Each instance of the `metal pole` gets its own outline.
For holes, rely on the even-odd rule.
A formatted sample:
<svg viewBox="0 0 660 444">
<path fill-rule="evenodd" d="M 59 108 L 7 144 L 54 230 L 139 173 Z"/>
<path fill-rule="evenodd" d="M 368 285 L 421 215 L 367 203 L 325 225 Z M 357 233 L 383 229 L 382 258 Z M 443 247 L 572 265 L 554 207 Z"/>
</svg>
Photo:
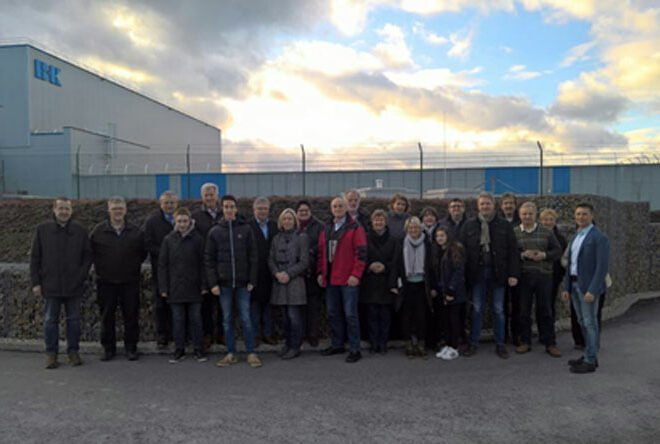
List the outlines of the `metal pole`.
<svg viewBox="0 0 660 444">
<path fill-rule="evenodd" d="M 77 148 L 76 155 L 76 182 L 77 198 L 79 201 L 81 197 L 80 188 L 80 157 L 81 145 L 79 144 Z"/>
<path fill-rule="evenodd" d="M 300 144 L 301 151 L 302 169 L 302 196 L 305 197 L 306 195 L 306 154 L 305 149 L 303 144 Z"/>
<path fill-rule="evenodd" d="M 447 176 L 447 155 L 446 132 L 446 114 L 447 113 L 443 112 L 443 144 L 444 160 L 443 158 L 444 163 L 443 186 L 446 190 L 448 189 Z"/>
<path fill-rule="evenodd" d="M 544 189 L 544 181 L 543 160 L 543 147 L 540 141 L 537 141 L 537 145 L 539 149 L 540 157 L 540 161 L 539 182 L 539 195 L 543 197 Z"/>
<path fill-rule="evenodd" d="M 186 167 L 187 173 L 186 177 L 187 183 L 187 198 L 190 199 L 191 195 L 191 189 L 190 176 L 191 172 L 190 161 L 190 144 L 187 145 L 186 156 Z"/>
<path fill-rule="evenodd" d="M 420 173 L 419 178 L 420 176 L 419 191 L 419 198 L 422 199 L 423 197 L 423 148 L 421 142 L 418 142 L 418 147 L 420 155 Z"/>
</svg>

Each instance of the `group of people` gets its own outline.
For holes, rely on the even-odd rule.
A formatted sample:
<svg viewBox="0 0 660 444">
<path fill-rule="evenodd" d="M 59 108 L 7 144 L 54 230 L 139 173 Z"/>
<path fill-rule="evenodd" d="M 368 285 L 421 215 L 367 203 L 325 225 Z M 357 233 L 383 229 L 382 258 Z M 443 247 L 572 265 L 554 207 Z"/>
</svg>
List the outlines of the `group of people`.
<svg viewBox="0 0 660 444">
<path fill-rule="evenodd" d="M 319 343 L 319 321 L 325 301 L 331 344 L 320 352 L 325 356 L 345 354 L 348 364 L 361 360 L 361 332 L 367 331 L 371 353 L 386 353 L 391 336 L 403 337 L 408 358 L 435 356 L 445 360 L 477 354 L 487 303 L 489 299 L 496 355 L 503 359 L 509 358 L 506 342 L 514 344 L 516 353 L 528 353 L 532 347 L 532 310 L 534 306 L 540 342 L 551 357 L 562 356 L 555 339 L 555 306 L 561 285 L 563 298 L 571 301 L 575 347 L 585 348 L 583 357 L 568 362 L 573 373 L 592 373 L 598 365 L 600 309 L 604 300 L 609 253 L 609 239 L 593 224 L 594 208 L 585 202 L 575 208 L 576 235 L 568 243 L 556 228 L 557 214 L 552 208 L 539 211 L 531 200 L 518 206 L 514 194 L 502 195 L 498 209 L 491 193 L 478 194 L 476 217 L 467 220 L 462 199 L 450 200 L 447 218 L 440 219 L 435 207 L 424 208 L 419 217 L 411 215 L 407 196 L 395 193 L 388 209 L 375 209 L 370 215 L 360 207 L 360 194 L 353 189 L 330 201 L 331 220 L 326 224 L 313 215 L 310 202 L 303 200 L 279 213 L 276 221 L 270 220 L 270 201 L 262 196 L 254 201 L 251 219 L 238 214 L 236 197 L 218 195 L 218 186 L 209 182 L 201 187 L 202 206 L 194 211 L 178 206 L 177 195 L 168 191 L 160 195 L 160 207 L 140 228 L 126 220 L 126 202 L 121 198 L 108 199 L 108 218 L 89 233 L 72 219 L 72 202 L 62 197 L 53 202 L 53 219 L 38 226 L 31 250 L 32 291 L 45 299 L 44 333 L 47 357 L 46 368 L 58 367 L 59 314 L 63 305 L 66 311 L 68 356 L 71 365 L 81 365 L 78 347 L 80 332 L 80 303 L 90 266 L 94 265 L 101 318 L 102 361 L 112 360 L 116 354 L 115 311 L 121 306 L 124 323 L 124 347 L 128 360 L 138 360 L 139 312 L 141 264 L 149 254 L 152 265 L 155 322 L 158 348 L 166 350 L 173 338 L 174 352 L 169 359 L 173 364 L 184 359 L 187 339 L 192 341 L 195 360 L 204 361 L 214 340 L 225 345 L 227 352 L 216 364 L 223 368 L 238 363 L 234 313 L 239 317 L 249 366 L 256 368 L 263 365 L 255 350 L 261 342 L 276 345 L 275 324 L 277 309 L 283 320 L 284 343 L 277 355 L 283 359 L 298 358 L 304 338 L 315 348 Z"/>
</svg>

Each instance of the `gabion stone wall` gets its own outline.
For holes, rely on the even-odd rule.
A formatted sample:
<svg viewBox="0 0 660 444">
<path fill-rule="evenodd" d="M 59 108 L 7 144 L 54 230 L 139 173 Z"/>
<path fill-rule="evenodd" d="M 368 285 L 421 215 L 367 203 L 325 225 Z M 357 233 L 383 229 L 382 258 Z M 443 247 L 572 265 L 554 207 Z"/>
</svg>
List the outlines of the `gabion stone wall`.
<svg viewBox="0 0 660 444">
<path fill-rule="evenodd" d="M 576 204 L 585 201 L 594 204 L 597 224 L 609 236 L 611 243 L 610 271 L 614 284 L 608 292 L 607 305 L 627 294 L 655 290 L 660 290 L 660 224 L 650 224 L 649 205 L 645 203 L 622 203 L 609 198 L 589 195 L 563 195 L 559 196 L 529 197 L 541 208 L 552 207 L 559 213 L 559 223 L 564 233 L 570 235 L 574 232 L 573 211 Z M 14 201 L 0 202 L 0 223 L 9 229 L 1 232 L 3 247 L 0 251 L 0 259 L 6 263 L 0 265 L 0 337 L 27 339 L 43 338 L 43 299 L 34 297 L 31 293 L 27 260 L 29 247 L 35 226 L 50 216 L 50 201 L 41 200 L 37 201 Z M 96 302 L 95 286 L 91 280 L 85 295 L 82 310 L 82 339 L 86 341 L 97 341 L 99 336 L 99 311 Z M 152 311 L 152 297 L 149 266 L 144 266 L 141 287 L 141 341 L 155 340 Z M 74 212 L 81 223 L 90 227 L 104 217 L 104 203 L 99 201 L 74 204 Z M 130 201 L 129 218 L 140 225 L 148 213 L 157 207 L 153 201 L 147 202 Z M 438 209 L 442 218 L 446 215 L 447 200 L 412 200 L 412 214 L 419 214 L 422 208 L 430 205 Z M 310 199 L 316 215 L 325 220 L 329 219 L 329 198 L 323 199 Z M 294 206 L 298 198 L 272 198 L 274 218 L 283 208 Z M 388 202 L 384 200 L 365 200 L 361 205 L 369 211 L 387 207 Z M 241 198 L 239 208 L 243 214 L 249 215 L 251 201 Z M 476 213 L 475 200 L 466 201 L 469 217 Z M 558 304 L 558 312 L 561 317 L 567 316 L 566 304 Z M 198 203 L 184 202 L 185 207 L 196 207 Z M 121 331 L 121 315 L 118 311 L 118 327 Z M 520 196 L 519 204 L 528 199 Z M 118 337 L 123 337 L 120 330 Z"/>
</svg>

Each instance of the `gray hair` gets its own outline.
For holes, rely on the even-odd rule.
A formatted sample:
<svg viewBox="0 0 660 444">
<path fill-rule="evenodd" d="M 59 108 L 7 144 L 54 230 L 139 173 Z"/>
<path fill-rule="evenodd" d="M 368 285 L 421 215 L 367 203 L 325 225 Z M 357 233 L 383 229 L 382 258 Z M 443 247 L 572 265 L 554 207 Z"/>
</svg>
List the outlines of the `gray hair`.
<svg viewBox="0 0 660 444">
<path fill-rule="evenodd" d="M 165 190 L 167 191 L 162 192 L 160 196 L 159 195 L 159 199 L 161 199 L 165 197 L 172 197 L 176 198 L 178 197 L 177 194 L 170 190 Z"/>
<path fill-rule="evenodd" d="M 494 205 L 495 203 L 495 199 L 492 193 L 484 191 L 482 193 L 481 191 L 477 197 L 477 201 L 482 198 L 490 200 Z"/>
<path fill-rule="evenodd" d="M 357 189 L 349 189 L 342 193 L 342 197 L 346 200 L 347 199 L 349 194 L 354 194 L 357 196 L 358 200 L 358 203 L 361 199 L 361 196 Z"/>
<path fill-rule="evenodd" d="M 270 207 L 270 203 L 269 199 L 263 196 L 260 196 L 255 199 L 253 203 L 253 208 L 255 208 L 259 205 L 264 204 Z"/>
<path fill-rule="evenodd" d="M 209 182 L 207 182 L 202 185 L 200 189 L 200 194 L 203 194 L 205 189 L 209 188 L 213 188 L 216 192 L 217 193 L 219 192 L 219 188 L 218 187 L 215 183 Z"/>
<path fill-rule="evenodd" d="M 126 201 L 123 197 L 119 196 L 112 196 L 114 197 L 110 197 L 107 201 L 108 206 L 110 206 L 112 204 L 121 204 L 125 206 L 126 206 Z"/>
</svg>

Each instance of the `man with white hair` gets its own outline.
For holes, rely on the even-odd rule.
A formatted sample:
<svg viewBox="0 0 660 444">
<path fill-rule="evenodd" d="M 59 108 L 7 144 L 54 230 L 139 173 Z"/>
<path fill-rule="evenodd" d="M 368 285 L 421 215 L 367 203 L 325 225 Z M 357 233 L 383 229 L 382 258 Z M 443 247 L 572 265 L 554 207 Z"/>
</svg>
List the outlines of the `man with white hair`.
<svg viewBox="0 0 660 444">
<path fill-rule="evenodd" d="M 363 209 L 360 206 L 361 197 L 359 193 L 356 189 L 351 189 L 344 192 L 342 196 L 346 202 L 347 208 L 347 213 L 355 220 L 362 225 L 365 231 L 369 231 L 371 226 L 370 215 Z"/>
</svg>

